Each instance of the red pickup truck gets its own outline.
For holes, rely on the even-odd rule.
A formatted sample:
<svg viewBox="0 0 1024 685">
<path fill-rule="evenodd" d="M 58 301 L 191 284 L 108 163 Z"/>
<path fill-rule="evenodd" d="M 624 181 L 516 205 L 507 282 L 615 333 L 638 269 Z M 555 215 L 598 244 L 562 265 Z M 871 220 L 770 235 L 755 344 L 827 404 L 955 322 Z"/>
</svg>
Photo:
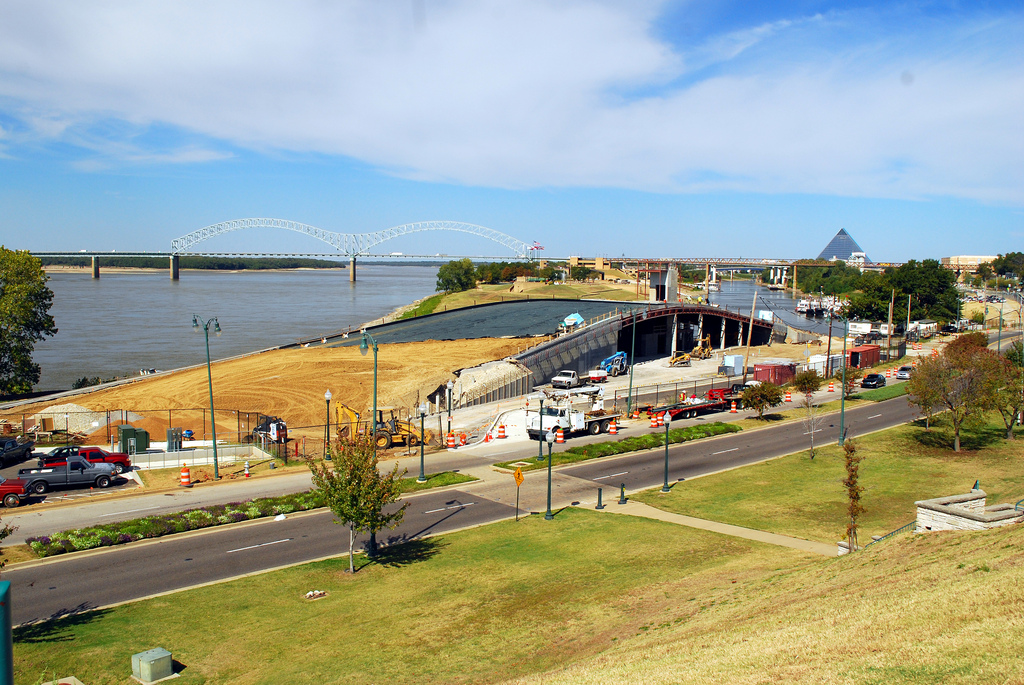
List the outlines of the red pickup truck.
<svg viewBox="0 0 1024 685">
<path fill-rule="evenodd" d="M 112 453 L 97 447 L 64 446 L 56 448 L 39 458 L 40 466 L 47 466 L 65 463 L 71 457 L 82 457 L 92 463 L 108 463 L 113 465 L 116 473 L 121 474 L 131 469 L 131 463 L 127 454 L 121 453 Z"/>
<path fill-rule="evenodd" d="M 0 477 L 0 497 L 5 507 L 12 508 L 19 506 L 28 495 L 25 482 L 18 478 L 4 478 Z"/>
</svg>

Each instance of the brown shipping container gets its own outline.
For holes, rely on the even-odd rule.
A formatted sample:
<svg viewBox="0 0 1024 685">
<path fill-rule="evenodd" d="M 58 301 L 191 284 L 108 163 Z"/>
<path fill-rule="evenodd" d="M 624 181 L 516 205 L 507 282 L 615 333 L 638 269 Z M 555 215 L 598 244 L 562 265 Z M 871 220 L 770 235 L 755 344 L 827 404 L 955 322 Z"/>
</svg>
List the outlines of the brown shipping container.
<svg viewBox="0 0 1024 685">
<path fill-rule="evenodd" d="M 848 366 L 856 368 L 868 368 L 877 364 L 880 362 L 880 346 L 876 345 L 864 345 L 852 348 L 847 351 L 847 362 Z"/>
<path fill-rule="evenodd" d="M 795 376 L 796 370 L 796 364 L 754 364 L 754 379 L 763 382 L 769 382 L 779 386 L 789 382 Z"/>
</svg>

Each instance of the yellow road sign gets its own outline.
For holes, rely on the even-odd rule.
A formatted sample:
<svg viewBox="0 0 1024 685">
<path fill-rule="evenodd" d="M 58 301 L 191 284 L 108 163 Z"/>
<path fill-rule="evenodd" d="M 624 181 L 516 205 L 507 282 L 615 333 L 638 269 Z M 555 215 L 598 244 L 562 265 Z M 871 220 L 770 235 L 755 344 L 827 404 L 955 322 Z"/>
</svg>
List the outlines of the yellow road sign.
<svg viewBox="0 0 1024 685">
<path fill-rule="evenodd" d="M 521 486 L 524 481 L 524 477 L 521 468 L 517 468 L 514 473 L 514 477 L 517 487 L 517 488 Z"/>
</svg>

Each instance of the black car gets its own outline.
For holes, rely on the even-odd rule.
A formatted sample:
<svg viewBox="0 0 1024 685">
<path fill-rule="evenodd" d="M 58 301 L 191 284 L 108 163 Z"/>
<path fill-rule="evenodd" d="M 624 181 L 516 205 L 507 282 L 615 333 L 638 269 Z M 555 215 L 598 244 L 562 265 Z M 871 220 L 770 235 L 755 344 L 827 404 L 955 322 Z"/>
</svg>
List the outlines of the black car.
<svg viewBox="0 0 1024 685">
<path fill-rule="evenodd" d="M 884 375 L 878 374 L 868 374 L 863 379 L 861 383 L 861 388 L 878 388 L 883 387 L 887 384 Z"/>
</svg>

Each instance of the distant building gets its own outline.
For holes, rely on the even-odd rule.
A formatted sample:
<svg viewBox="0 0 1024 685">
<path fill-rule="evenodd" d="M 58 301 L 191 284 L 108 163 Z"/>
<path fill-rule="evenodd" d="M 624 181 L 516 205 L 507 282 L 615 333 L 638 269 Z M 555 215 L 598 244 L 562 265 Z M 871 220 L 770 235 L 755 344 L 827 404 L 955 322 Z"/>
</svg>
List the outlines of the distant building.
<svg viewBox="0 0 1024 685">
<path fill-rule="evenodd" d="M 849 235 L 845 229 L 841 229 L 816 258 L 820 261 L 841 261 L 860 266 L 871 262 L 857 242 Z"/>
<path fill-rule="evenodd" d="M 968 256 L 960 256 L 944 257 L 940 259 L 943 266 L 951 267 L 966 271 L 975 272 L 980 265 L 986 263 L 990 263 L 997 259 L 997 256 Z"/>
</svg>

